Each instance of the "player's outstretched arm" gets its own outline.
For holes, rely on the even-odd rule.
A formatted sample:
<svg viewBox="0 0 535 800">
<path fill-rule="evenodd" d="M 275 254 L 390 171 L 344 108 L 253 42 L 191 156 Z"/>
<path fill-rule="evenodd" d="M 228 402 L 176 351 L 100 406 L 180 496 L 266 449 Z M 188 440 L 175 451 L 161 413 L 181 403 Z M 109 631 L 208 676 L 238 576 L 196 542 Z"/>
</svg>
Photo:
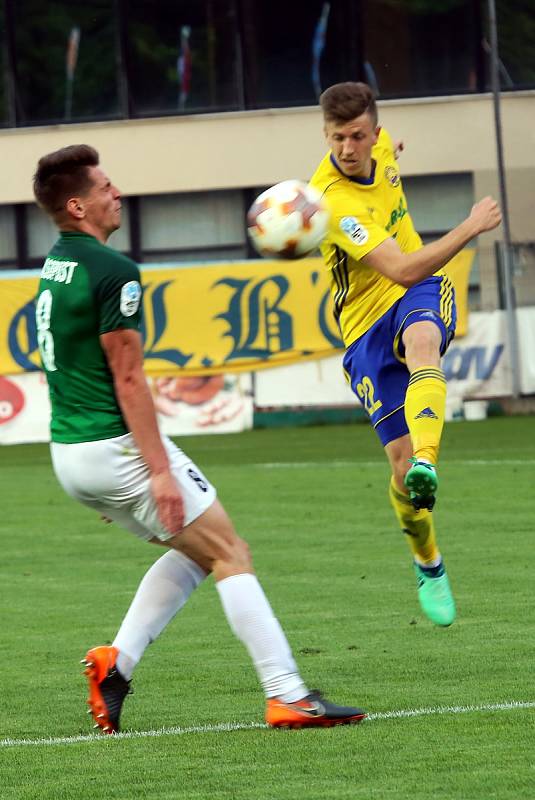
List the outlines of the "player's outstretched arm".
<svg viewBox="0 0 535 800">
<path fill-rule="evenodd" d="M 101 335 L 100 340 L 113 376 L 117 399 L 129 429 L 132 433 L 151 474 L 151 489 L 158 508 L 160 521 L 167 531 L 174 535 L 179 533 L 183 526 L 184 514 L 182 497 L 178 486 L 171 472 L 167 455 L 159 431 L 152 397 L 143 370 L 143 350 L 139 332 L 132 329 L 118 329 Z"/>
<path fill-rule="evenodd" d="M 403 140 L 397 140 L 393 141 L 393 150 L 394 156 L 396 160 L 399 160 L 400 156 L 404 150 L 405 146 Z"/>
<path fill-rule="evenodd" d="M 447 234 L 435 241 L 412 253 L 403 253 L 394 239 L 390 238 L 383 242 L 361 259 L 363 263 L 382 273 L 398 284 L 409 287 L 430 276 L 458 253 L 474 238 L 481 233 L 495 229 L 501 222 L 501 212 L 496 202 L 490 197 L 486 197 L 474 205 L 468 218 Z"/>
</svg>

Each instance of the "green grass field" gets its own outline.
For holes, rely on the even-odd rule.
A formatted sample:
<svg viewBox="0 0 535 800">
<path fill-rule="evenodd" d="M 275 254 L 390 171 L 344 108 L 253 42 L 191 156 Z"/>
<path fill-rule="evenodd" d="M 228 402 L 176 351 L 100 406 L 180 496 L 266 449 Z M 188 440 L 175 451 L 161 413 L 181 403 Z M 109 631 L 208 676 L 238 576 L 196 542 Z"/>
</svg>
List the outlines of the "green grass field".
<svg viewBox="0 0 535 800">
<path fill-rule="evenodd" d="M 372 717 L 360 726 L 327 730 L 274 731 L 263 728 L 263 699 L 247 654 L 227 628 L 211 579 L 205 583 L 142 660 L 134 676 L 135 694 L 127 699 L 123 714 L 123 729 L 152 736 L 94 737 L 85 708 L 85 682 L 78 662 L 89 646 L 111 641 L 141 576 L 160 552 L 113 526 L 109 527 L 65 496 L 53 477 L 46 445 L 0 448 L 2 558 L 0 565 L 0 797 L 4 800 L 103 798 L 290 800 L 315 798 L 502 800 L 535 797 L 533 645 L 535 418 L 499 418 L 475 423 L 453 423 L 446 426 L 442 451 L 440 497 L 436 513 L 439 538 L 458 605 L 459 619 L 450 629 L 435 629 L 419 612 L 410 558 L 387 501 L 388 468 L 374 436 L 366 425 L 257 431 L 239 435 L 190 438 L 181 443 L 214 482 L 239 531 L 251 544 L 259 577 L 285 629 L 309 686 L 321 688 L 330 699 L 365 706 Z"/>
</svg>

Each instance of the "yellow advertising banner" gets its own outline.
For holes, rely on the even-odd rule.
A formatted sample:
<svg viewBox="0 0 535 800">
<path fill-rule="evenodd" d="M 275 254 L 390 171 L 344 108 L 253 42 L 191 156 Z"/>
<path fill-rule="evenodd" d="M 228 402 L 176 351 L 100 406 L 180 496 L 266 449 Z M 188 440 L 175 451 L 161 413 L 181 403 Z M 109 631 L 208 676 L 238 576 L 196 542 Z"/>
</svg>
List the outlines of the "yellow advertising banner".
<svg viewBox="0 0 535 800">
<path fill-rule="evenodd" d="M 320 358 L 331 354 L 342 345 L 332 313 L 327 274 L 319 258 L 292 261 L 249 261 L 180 268 L 142 267 L 143 299 L 143 331 L 146 372 L 154 376 L 171 374 L 206 375 L 223 372 L 239 372 L 289 364 L 307 358 Z M 40 364 L 34 318 L 38 276 L 0 279 L 0 374 L 14 374 L 38 368 Z"/>
<path fill-rule="evenodd" d="M 189 267 L 142 267 L 143 292 L 143 332 L 146 373 L 155 376 L 178 374 L 195 376 L 229 372 L 252 371 L 268 367 L 286 365 L 305 359 L 320 359 L 343 347 L 333 315 L 327 273 L 320 258 L 310 258 L 293 261 L 248 261 Z M 17 277 L 0 278 L 0 374 L 11 375 L 40 368 L 35 320 L 35 300 L 39 279 L 37 274 Z M 469 271 L 474 252 L 466 249 L 451 264 L 459 260 L 458 274 L 451 272 L 454 283 L 465 283 L 459 290 L 458 303 L 463 293 L 466 300 Z"/>
<path fill-rule="evenodd" d="M 469 278 L 475 255 L 475 249 L 471 248 L 462 251 L 446 265 L 445 270 L 453 284 L 455 289 L 457 315 L 456 338 L 460 338 L 467 335 L 468 331 L 468 317 L 469 313 L 468 300 Z"/>
</svg>

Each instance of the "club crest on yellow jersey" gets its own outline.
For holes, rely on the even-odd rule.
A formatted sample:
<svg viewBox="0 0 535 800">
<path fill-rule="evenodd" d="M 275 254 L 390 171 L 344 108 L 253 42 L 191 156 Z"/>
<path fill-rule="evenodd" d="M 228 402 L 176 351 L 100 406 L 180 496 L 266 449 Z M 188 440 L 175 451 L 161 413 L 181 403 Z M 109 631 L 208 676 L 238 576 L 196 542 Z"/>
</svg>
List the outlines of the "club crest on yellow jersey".
<svg viewBox="0 0 535 800">
<path fill-rule="evenodd" d="M 384 174 L 386 180 L 390 183 L 392 187 L 397 188 L 400 184 L 400 175 L 396 168 L 390 165 L 385 167 Z"/>
</svg>

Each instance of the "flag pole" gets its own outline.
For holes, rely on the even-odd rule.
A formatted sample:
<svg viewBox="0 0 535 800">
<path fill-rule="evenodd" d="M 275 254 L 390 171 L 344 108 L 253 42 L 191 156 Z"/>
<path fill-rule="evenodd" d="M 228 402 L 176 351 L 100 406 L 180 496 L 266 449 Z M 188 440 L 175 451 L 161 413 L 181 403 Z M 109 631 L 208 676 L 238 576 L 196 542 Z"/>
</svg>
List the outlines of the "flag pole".
<svg viewBox="0 0 535 800">
<path fill-rule="evenodd" d="M 490 40 L 491 74 L 498 170 L 500 202 L 502 214 L 503 240 L 499 245 L 501 251 L 500 258 L 502 269 L 508 335 L 510 348 L 510 357 L 512 381 L 512 394 L 516 399 L 520 393 L 518 335 L 516 321 L 516 305 L 513 281 L 513 258 L 508 205 L 503 148 L 503 143 L 500 104 L 500 63 L 498 49 L 498 42 L 495 0 L 488 0 Z"/>
</svg>

